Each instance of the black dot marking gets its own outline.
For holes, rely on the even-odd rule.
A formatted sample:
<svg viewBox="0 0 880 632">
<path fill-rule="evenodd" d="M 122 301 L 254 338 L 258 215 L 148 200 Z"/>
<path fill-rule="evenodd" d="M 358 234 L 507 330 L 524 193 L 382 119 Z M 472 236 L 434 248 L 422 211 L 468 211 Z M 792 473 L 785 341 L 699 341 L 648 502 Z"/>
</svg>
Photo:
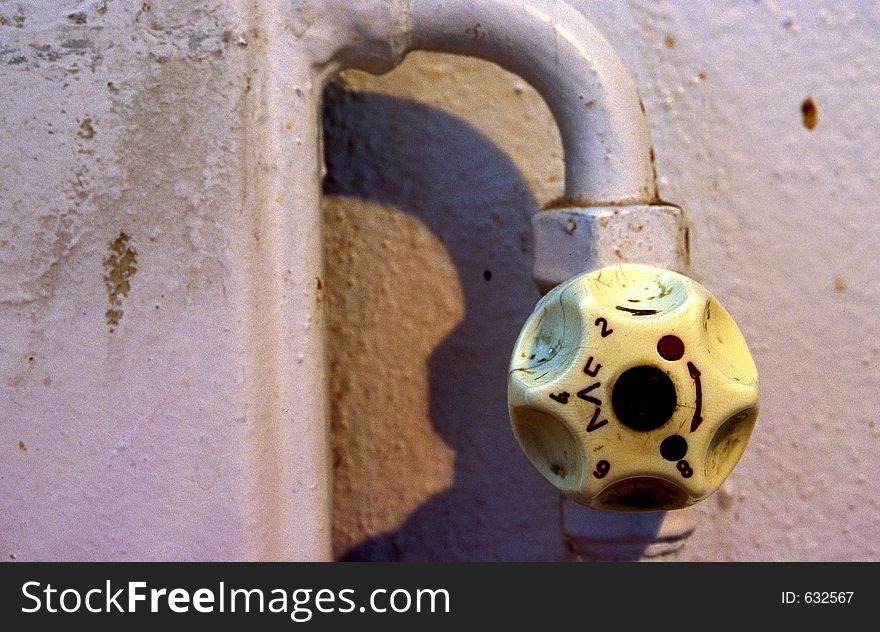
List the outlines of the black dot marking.
<svg viewBox="0 0 880 632">
<path fill-rule="evenodd" d="M 675 409 L 677 401 L 675 388 L 670 378 L 665 373 L 654 367 L 642 365 L 628 369 L 616 381 L 612 390 L 612 408 L 619 421 L 631 429 L 638 431 L 650 431 L 660 427 L 670 419 Z"/>
<path fill-rule="evenodd" d="M 682 437 L 678 435 L 671 435 L 663 440 L 660 446 L 660 453 L 663 458 L 669 461 L 675 462 L 680 460 L 686 455 L 688 448 L 687 441 Z"/>
<path fill-rule="evenodd" d="M 486 281 L 490 281 L 492 277 L 492 273 L 489 269 L 483 271 L 483 277 Z"/>
</svg>

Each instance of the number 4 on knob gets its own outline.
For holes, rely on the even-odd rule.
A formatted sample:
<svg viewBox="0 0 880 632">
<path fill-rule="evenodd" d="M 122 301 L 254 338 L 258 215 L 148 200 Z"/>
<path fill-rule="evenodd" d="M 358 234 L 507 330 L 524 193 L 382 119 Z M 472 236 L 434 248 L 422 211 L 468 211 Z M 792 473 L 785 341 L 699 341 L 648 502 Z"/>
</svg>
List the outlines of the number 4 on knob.
<svg viewBox="0 0 880 632">
<path fill-rule="evenodd" d="M 550 393 L 549 396 L 550 398 L 562 404 L 567 404 L 570 396 L 569 392 L 562 392 L 558 394 Z"/>
</svg>

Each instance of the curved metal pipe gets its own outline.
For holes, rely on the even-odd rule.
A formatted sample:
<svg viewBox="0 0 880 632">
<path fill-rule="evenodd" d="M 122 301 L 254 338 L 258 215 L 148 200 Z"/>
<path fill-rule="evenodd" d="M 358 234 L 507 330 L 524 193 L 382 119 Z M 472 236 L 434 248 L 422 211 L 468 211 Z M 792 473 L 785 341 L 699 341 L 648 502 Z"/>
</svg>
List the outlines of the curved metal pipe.
<svg viewBox="0 0 880 632">
<path fill-rule="evenodd" d="M 629 204 L 650 204 L 658 202 L 649 128 L 635 84 L 613 47 L 583 15 L 561 0 L 391 0 L 378 7 L 376 2 L 345 1 L 345 10 L 350 23 L 349 32 L 358 36 L 345 39 L 332 53 L 332 61 L 323 66 L 325 81 L 347 66 L 374 72 L 390 71 L 410 51 L 419 50 L 466 55 L 494 62 L 529 82 L 545 100 L 558 125 L 564 150 L 565 172 L 565 206 L 615 206 Z"/>
<path fill-rule="evenodd" d="M 247 312 L 252 336 L 245 380 L 255 428 L 249 454 L 254 477 L 249 496 L 254 507 L 247 526 L 251 556 L 260 559 L 330 559 L 330 464 L 321 299 L 320 98 L 325 83 L 343 68 L 357 68 L 379 74 L 397 66 L 408 51 L 419 49 L 468 55 L 492 61 L 529 81 L 547 102 L 560 129 L 565 155 L 565 206 L 649 205 L 657 201 L 649 131 L 634 83 L 612 47 L 580 13 L 560 0 L 325 0 L 319 9 L 308 1 L 269 0 L 252 6 L 251 70 L 244 172 L 248 187 L 244 207 L 255 239 L 243 252 L 252 293 Z"/>
<path fill-rule="evenodd" d="M 569 206 L 645 204 L 657 201 L 655 179 L 652 165 L 650 133 L 635 84 L 614 49 L 592 24 L 565 2 L 537 0 L 484 0 L 477 2 L 466 0 L 410 0 L 411 35 L 409 48 L 474 56 L 494 62 L 528 81 L 544 98 L 555 118 L 561 134 L 565 164 L 565 193 Z"/>
</svg>

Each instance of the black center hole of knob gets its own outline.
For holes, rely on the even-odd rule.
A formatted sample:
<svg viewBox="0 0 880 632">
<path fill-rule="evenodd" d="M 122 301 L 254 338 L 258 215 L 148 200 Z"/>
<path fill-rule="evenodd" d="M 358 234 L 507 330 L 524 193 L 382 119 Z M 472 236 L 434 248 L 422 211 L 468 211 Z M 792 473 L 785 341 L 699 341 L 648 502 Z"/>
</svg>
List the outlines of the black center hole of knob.
<svg viewBox="0 0 880 632">
<path fill-rule="evenodd" d="M 660 452 L 662 457 L 669 461 L 675 462 L 684 458 L 688 450 L 688 445 L 686 440 L 679 435 L 671 435 L 663 440 L 660 446 Z"/>
<path fill-rule="evenodd" d="M 677 401 L 675 387 L 667 374 L 652 366 L 638 366 L 625 371 L 617 380 L 612 390 L 612 407 L 619 421 L 631 429 L 638 431 L 650 431 L 660 427 L 670 419 L 675 409 Z"/>
</svg>

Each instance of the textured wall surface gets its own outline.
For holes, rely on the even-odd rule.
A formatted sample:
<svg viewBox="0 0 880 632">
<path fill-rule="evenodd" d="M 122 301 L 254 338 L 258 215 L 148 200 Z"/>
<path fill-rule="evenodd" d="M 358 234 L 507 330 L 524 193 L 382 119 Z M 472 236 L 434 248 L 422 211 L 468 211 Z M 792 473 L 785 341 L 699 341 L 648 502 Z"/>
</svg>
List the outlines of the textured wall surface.
<svg viewBox="0 0 880 632">
<path fill-rule="evenodd" d="M 241 106 L 246 87 L 238 17 L 231 8 L 197 2 L 44 2 L 0 2 L 0 381 L 0 499 L 0 553 L 3 559 L 196 559 L 243 558 L 255 555 L 245 537 L 251 504 L 244 450 L 253 427 L 243 403 L 241 386 L 246 339 L 240 312 L 244 304 L 240 271 L 229 265 L 247 232 L 241 213 Z"/>
<path fill-rule="evenodd" d="M 248 27 L 257 3 L 219 0 L 66 0 L 2 1 L 0 10 L 0 559 L 250 559 L 265 553 L 263 528 L 274 514 L 262 482 L 284 489 L 305 482 L 260 478 L 253 466 L 284 453 L 247 404 L 247 367 L 258 361 L 248 261 L 265 220 L 247 214 L 248 101 L 260 88 L 247 73 L 259 59 L 259 35 Z M 751 345 L 761 377 L 763 409 L 749 448 L 722 490 L 697 508 L 697 531 L 677 557 L 686 560 L 880 560 L 880 484 L 876 475 L 880 378 L 879 146 L 878 135 L 880 8 L 871 2 L 624 0 L 599 3 L 571 0 L 608 37 L 637 81 L 652 129 L 661 196 L 686 208 L 692 223 L 693 272 L 735 317 Z M 334 457 L 334 549 L 339 559 L 552 560 L 563 557 L 557 496 L 521 455 L 506 421 L 506 366 L 516 334 L 539 296 L 531 283 L 532 247 L 528 216 L 562 192 L 563 165 L 558 132 L 546 106 L 528 85 L 487 62 L 417 53 L 382 78 L 349 71 L 326 91 L 325 276 L 307 289 L 326 310 Z M 302 20 L 321 12 L 322 1 L 303 2 Z"/>
<path fill-rule="evenodd" d="M 652 126 L 662 198 L 685 207 L 692 222 L 693 274 L 723 301 L 750 342 L 761 377 L 762 409 L 749 449 L 720 492 L 697 508 L 697 531 L 677 557 L 686 560 L 880 560 L 878 486 L 880 355 L 878 325 L 880 222 L 875 204 L 880 190 L 875 102 L 880 98 L 880 69 L 876 64 L 880 11 L 873 3 L 723 2 L 574 2 L 615 45 L 636 79 Z M 562 161 L 558 138 L 542 101 L 523 82 L 486 62 L 415 53 L 398 70 L 379 78 L 352 72 L 328 92 L 325 126 L 329 172 L 325 210 L 336 478 L 334 513 L 336 554 L 351 559 L 558 559 L 561 555 L 556 496 L 518 452 L 506 421 L 504 368 L 516 333 L 538 297 L 529 280 L 532 257 L 527 216 L 561 192 Z"/>
<path fill-rule="evenodd" d="M 336 468 L 334 530 L 337 553 L 349 559 L 552 559 L 561 556 L 558 501 L 521 455 L 508 426 L 506 407 L 506 378 L 509 353 L 523 320 L 539 296 L 531 280 L 531 213 L 561 192 L 561 149 L 557 132 L 546 106 L 527 85 L 484 61 L 419 53 L 380 80 L 361 73 L 347 73 L 340 85 L 328 88 L 325 139 L 329 174 L 325 182 L 325 233 Z"/>
</svg>

